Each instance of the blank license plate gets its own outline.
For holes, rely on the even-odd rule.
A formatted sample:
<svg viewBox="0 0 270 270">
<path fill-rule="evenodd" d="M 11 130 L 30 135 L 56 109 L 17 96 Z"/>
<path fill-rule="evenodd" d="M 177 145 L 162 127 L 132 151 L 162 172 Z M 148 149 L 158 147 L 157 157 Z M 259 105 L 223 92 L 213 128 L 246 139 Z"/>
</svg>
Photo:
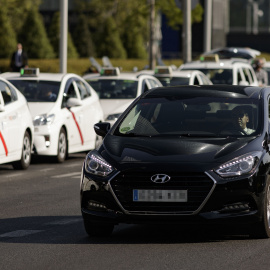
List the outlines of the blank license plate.
<svg viewBox="0 0 270 270">
<path fill-rule="evenodd" d="M 187 190 L 133 190 L 133 201 L 146 202 L 187 202 Z"/>
</svg>

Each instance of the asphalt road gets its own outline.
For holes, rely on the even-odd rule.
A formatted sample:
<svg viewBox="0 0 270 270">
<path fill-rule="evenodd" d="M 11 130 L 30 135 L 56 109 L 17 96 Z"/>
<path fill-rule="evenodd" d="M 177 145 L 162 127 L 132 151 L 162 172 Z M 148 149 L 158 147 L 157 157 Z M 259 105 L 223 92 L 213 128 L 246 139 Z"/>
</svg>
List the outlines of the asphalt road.
<svg viewBox="0 0 270 270">
<path fill-rule="evenodd" d="M 46 159 L 35 158 L 27 171 L 14 171 L 10 165 L 0 165 L 0 270 L 25 269 L 29 270 L 58 269 L 134 269 L 138 270 L 145 269 L 149 270 L 154 269 L 208 269 L 246 269 L 270 269 L 269 251 L 270 247 L 270 239 L 257 240 L 251 239 L 239 229 L 195 226 L 184 227 L 157 225 L 119 225 L 115 227 L 112 236 L 103 238 L 89 238 L 85 232 L 80 212 L 79 193 L 80 171 L 85 154 L 78 154 L 71 156 L 64 164 L 55 164 Z"/>
</svg>

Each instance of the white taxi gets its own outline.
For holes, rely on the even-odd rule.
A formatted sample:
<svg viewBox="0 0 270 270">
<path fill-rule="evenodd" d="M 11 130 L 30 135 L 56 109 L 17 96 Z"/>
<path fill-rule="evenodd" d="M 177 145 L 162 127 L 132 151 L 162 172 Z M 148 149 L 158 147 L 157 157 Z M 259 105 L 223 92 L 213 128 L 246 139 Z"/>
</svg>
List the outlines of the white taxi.
<svg viewBox="0 0 270 270">
<path fill-rule="evenodd" d="M 219 59 L 219 56 L 216 54 L 213 55 L 201 56 L 199 60 L 186 63 L 180 66 L 179 70 L 200 70 L 211 80 L 213 84 L 218 84 L 241 85 L 246 85 L 257 86 L 259 85 L 253 68 L 248 61 L 249 60 L 232 58 L 233 59 Z"/>
<path fill-rule="evenodd" d="M 27 169 L 31 162 L 31 154 L 33 143 L 33 137 L 34 129 L 30 112 L 25 98 L 13 85 L 3 78 L 0 77 L 0 164 L 11 163 L 14 169 Z"/>
<path fill-rule="evenodd" d="M 159 79 L 160 82 L 165 86 L 187 85 L 212 85 L 212 83 L 204 73 L 198 70 L 183 70 L 185 71 L 174 70 L 169 66 L 157 66 L 154 72 L 154 76 Z"/>
<path fill-rule="evenodd" d="M 98 93 L 104 114 L 105 121 L 109 122 L 112 124 L 116 121 L 121 114 L 131 103 L 134 99 L 150 89 L 156 87 L 162 86 L 161 82 L 158 79 L 151 75 L 144 74 L 137 72 L 131 72 L 121 73 L 118 67 L 114 67 L 112 68 L 103 68 L 98 76 L 94 76 L 91 74 L 87 74 L 82 77 L 95 89 L 95 91 Z"/>
<path fill-rule="evenodd" d="M 25 69 L 18 73 L 6 73 L 0 74 L 16 86 L 27 99 L 31 113 L 34 125 L 34 153 L 39 155 L 52 156 L 59 163 L 64 162 L 68 154 L 73 153 L 87 151 L 94 149 L 99 141 L 94 131 L 93 127 L 95 123 L 104 121 L 102 108 L 101 108 L 98 96 L 91 86 L 81 77 L 75 74 L 69 73 L 65 74 L 59 73 L 40 73 L 38 69 Z"/>
</svg>

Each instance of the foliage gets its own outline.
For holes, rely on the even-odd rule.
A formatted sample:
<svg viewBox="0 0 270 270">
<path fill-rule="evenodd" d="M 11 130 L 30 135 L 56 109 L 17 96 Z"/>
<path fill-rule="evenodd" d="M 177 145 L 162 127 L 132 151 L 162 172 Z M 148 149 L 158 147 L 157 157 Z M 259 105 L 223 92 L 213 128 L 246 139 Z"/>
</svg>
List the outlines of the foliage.
<svg viewBox="0 0 270 270">
<path fill-rule="evenodd" d="M 12 27 L 16 34 L 20 32 L 23 25 L 28 15 L 28 13 L 33 7 L 38 8 L 41 2 L 41 0 L 0 0 L 0 5 L 1 9 L 6 6 L 6 9 L 10 23 L 11 23 Z"/>
<path fill-rule="evenodd" d="M 175 0 L 165 0 L 167 1 L 161 0 L 156 0 L 156 5 L 158 9 L 160 9 L 162 13 L 166 16 L 169 27 L 170 25 L 173 29 L 178 30 L 179 26 L 183 24 L 183 13 L 181 9 L 176 5 Z M 202 21 L 203 12 L 203 8 L 199 2 L 192 11 L 191 17 L 192 23 L 197 23 Z"/>
<path fill-rule="evenodd" d="M 36 8 L 32 8 L 28 13 L 28 15 L 18 36 L 18 41 L 24 45 L 24 48 L 27 52 L 29 58 L 51 58 L 55 57 L 53 50 L 48 38 L 43 22 L 41 16 Z M 27 31 L 24 30 L 27 29 Z"/>
<path fill-rule="evenodd" d="M 109 17 L 104 21 L 103 26 L 102 36 L 100 36 L 100 39 L 98 43 L 99 45 L 97 49 L 98 55 L 99 57 L 106 56 L 113 58 L 120 58 L 125 59 L 127 55 L 121 41 L 118 29 L 114 20 L 113 17 Z"/>
<path fill-rule="evenodd" d="M 82 13 L 78 16 L 78 20 L 75 28 L 73 32 L 72 31 L 72 35 L 74 42 L 74 43 L 81 58 L 82 57 L 88 57 L 92 56 L 94 57 L 96 56 L 96 52 L 94 42 L 93 42 L 91 33 L 89 29 L 86 16 Z"/>
<path fill-rule="evenodd" d="M 59 46 L 60 40 L 60 14 L 59 12 L 55 12 L 50 25 L 48 32 L 48 36 L 55 53 L 58 58 L 59 56 L 59 52 L 60 44 Z M 72 39 L 70 32 L 68 30 L 68 38 L 67 43 L 68 41 L 68 46 L 67 50 L 68 58 L 78 58 L 78 53 Z"/>
<path fill-rule="evenodd" d="M 4 5 L 0 9 L 0 54 L 0 58 L 3 58 L 10 57 L 14 50 L 15 51 L 16 49 L 16 35 L 12 27 L 8 18 L 7 11 Z M 8 36 L 7 34 L 8 32 Z"/>
</svg>

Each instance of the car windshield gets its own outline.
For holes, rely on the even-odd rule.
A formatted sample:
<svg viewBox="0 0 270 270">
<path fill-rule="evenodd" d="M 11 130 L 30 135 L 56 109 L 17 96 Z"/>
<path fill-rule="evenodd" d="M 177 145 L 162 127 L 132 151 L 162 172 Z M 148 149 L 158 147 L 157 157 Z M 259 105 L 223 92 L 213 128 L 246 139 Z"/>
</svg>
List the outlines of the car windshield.
<svg viewBox="0 0 270 270">
<path fill-rule="evenodd" d="M 133 80 L 108 79 L 90 79 L 92 80 L 87 80 L 87 81 L 94 89 L 98 94 L 100 99 L 132 99 L 136 98 L 137 94 L 138 82 Z"/>
<path fill-rule="evenodd" d="M 202 68 L 196 68 L 196 70 L 200 70 L 201 71 L 211 80 L 213 84 L 228 84 L 232 85 L 233 83 L 233 78 L 232 69 L 226 69 L 218 68 L 220 69 Z"/>
<path fill-rule="evenodd" d="M 187 98 L 180 99 L 156 98 L 141 99 L 137 102 L 116 128 L 114 134 L 122 136 L 177 136 L 202 137 L 247 136 L 254 136 L 260 132 L 261 121 L 259 116 L 259 108 L 258 101 L 254 99 L 229 98 L 211 97 L 201 97 Z"/>
<path fill-rule="evenodd" d="M 185 85 L 189 85 L 189 80 L 190 80 L 189 78 L 181 77 L 158 77 L 159 81 L 161 82 L 163 86 L 168 86 Z"/>
<path fill-rule="evenodd" d="M 11 83 L 17 87 L 20 91 L 26 98 L 28 102 L 55 102 L 58 96 L 60 87 L 60 82 L 51 81 L 19 80 L 10 80 Z"/>
</svg>

